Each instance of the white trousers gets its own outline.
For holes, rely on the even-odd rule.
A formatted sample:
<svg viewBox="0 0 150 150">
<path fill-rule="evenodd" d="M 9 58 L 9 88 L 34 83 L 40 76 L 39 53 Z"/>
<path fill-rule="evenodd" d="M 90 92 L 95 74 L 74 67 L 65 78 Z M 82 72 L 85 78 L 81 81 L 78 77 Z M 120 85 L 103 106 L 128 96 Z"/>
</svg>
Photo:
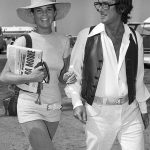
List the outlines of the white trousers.
<svg viewBox="0 0 150 150">
<path fill-rule="evenodd" d="M 124 105 L 101 105 L 97 106 L 94 102 L 92 106 L 86 104 L 87 116 L 87 122 L 85 127 L 86 133 L 86 138 L 87 150 L 111 150 L 113 144 L 116 138 L 117 137 L 120 144 L 122 148 L 122 150 L 144 150 L 144 134 L 143 136 L 144 127 L 139 108 L 137 101 L 134 101 L 130 106 L 127 101 Z"/>
</svg>

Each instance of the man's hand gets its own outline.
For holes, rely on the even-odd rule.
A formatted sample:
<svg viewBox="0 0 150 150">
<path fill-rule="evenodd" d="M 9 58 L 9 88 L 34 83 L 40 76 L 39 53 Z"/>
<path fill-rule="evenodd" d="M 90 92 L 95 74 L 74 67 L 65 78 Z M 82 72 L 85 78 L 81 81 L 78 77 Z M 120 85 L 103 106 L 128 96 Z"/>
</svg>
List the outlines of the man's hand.
<svg viewBox="0 0 150 150">
<path fill-rule="evenodd" d="M 73 111 L 74 117 L 78 119 L 83 123 L 85 124 L 87 120 L 87 115 L 85 106 L 80 106 L 76 107 Z"/>
<path fill-rule="evenodd" d="M 149 124 L 149 118 L 148 113 L 143 113 L 145 114 L 141 114 L 144 125 L 144 126 L 146 130 Z"/>
</svg>

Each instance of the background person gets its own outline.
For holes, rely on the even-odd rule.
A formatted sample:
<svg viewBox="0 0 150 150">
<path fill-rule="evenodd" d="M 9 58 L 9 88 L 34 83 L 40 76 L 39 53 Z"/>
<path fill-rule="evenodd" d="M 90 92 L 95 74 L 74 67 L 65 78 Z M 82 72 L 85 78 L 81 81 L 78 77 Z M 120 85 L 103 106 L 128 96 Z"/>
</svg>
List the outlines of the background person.
<svg viewBox="0 0 150 150">
<path fill-rule="evenodd" d="M 69 11 L 71 4 L 67 2 L 55 2 L 52 0 L 31 0 L 31 5 L 17 9 L 18 16 L 24 21 L 32 24 L 36 25 L 36 30 L 30 33 L 32 40 L 32 48 L 37 49 L 43 50 L 43 61 L 47 62 L 48 69 L 49 67 L 50 80 L 48 84 L 43 84 L 43 89 L 41 90 L 40 101 L 41 105 L 36 103 L 38 96 L 38 94 L 32 93 L 27 92 L 20 90 L 17 107 L 18 117 L 19 122 L 22 126 L 23 130 L 28 138 L 33 150 L 53 150 L 54 148 L 52 141 L 54 135 L 56 131 L 60 119 L 61 111 L 61 95 L 58 84 L 60 79 L 62 82 L 62 75 L 65 71 L 69 62 L 70 49 L 70 45 L 69 40 L 66 36 L 56 33 L 52 31 L 52 24 L 54 20 L 58 20 L 64 18 Z M 7 62 L 1 74 L 0 79 L 4 82 L 10 84 L 22 84 L 30 82 L 41 82 L 46 76 L 46 70 L 41 66 L 37 67 L 31 74 L 27 75 L 17 75 L 12 72 L 10 67 Z M 14 45 L 26 47 L 25 37 L 23 36 L 15 41 Z"/>
<path fill-rule="evenodd" d="M 78 36 L 74 47 L 72 51 L 70 63 L 69 72 L 76 74 L 78 80 L 74 84 L 68 84 L 66 88 L 66 94 L 71 97 L 74 110 L 74 116 L 82 122 L 85 123 L 87 150 L 110 150 L 117 136 L 123 150 L 144 150 L 144 138 L 143 134 L 144 128 L 148 128 L 149 121 L 146 102 L 149 99 L 150 95 L 143 81 L 144 73 L 143 52 L 142 37 L 136 32 L 130 29 L 127 22 L 130 17 L 129 15 L 133 7 L 132 4 L 132 0 L 97 0 L 94 4 L 101 18 L 101 23 L 92 28 L 87 28 L 81 31 Z M 71 81 L 67 79 L 67 75 L 63 77 L 69 82 Z"/>
</svg>

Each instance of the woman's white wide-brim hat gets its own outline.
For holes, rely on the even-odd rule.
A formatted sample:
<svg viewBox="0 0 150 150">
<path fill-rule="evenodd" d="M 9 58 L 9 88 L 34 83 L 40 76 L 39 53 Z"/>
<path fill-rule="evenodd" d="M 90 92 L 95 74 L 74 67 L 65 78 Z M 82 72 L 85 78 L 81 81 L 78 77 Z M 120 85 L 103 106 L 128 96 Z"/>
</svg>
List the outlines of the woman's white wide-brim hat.
<svg viewBox="0 0 150 150">
<path fill-rule="evenodd" d="M 56 2 L 56 0 L 31 0 L 31 4 L 30 5 L 25 7 L 21 7 L 17 9 L 17 14 L 19 18 L 26 22 L 31 24 L 35 24 L 34 19 L 31 12 L 31 8 L 34 8 L 48 5 L 52 5 L 54 4 L 56 8 L 57 14 L 55 18 L 55 20 L 57 20 L 61 19 L 65 17 L 69 11 L 71 7 L 71 3 L 67 2 Z"/>
</svg>

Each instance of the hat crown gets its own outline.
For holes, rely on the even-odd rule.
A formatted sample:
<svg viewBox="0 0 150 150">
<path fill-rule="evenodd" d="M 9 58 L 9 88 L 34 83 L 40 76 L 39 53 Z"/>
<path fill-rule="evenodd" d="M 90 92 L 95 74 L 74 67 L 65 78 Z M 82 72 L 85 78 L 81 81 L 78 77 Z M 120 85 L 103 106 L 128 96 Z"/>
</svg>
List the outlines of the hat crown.
<svg viewBox="0 0 150 150">
<path fill-rule="evenodd" d="M 31 5 L 37 5 L 51 2 L 56 2 L 56 0 L 31 0 Z"/>
</svg>

